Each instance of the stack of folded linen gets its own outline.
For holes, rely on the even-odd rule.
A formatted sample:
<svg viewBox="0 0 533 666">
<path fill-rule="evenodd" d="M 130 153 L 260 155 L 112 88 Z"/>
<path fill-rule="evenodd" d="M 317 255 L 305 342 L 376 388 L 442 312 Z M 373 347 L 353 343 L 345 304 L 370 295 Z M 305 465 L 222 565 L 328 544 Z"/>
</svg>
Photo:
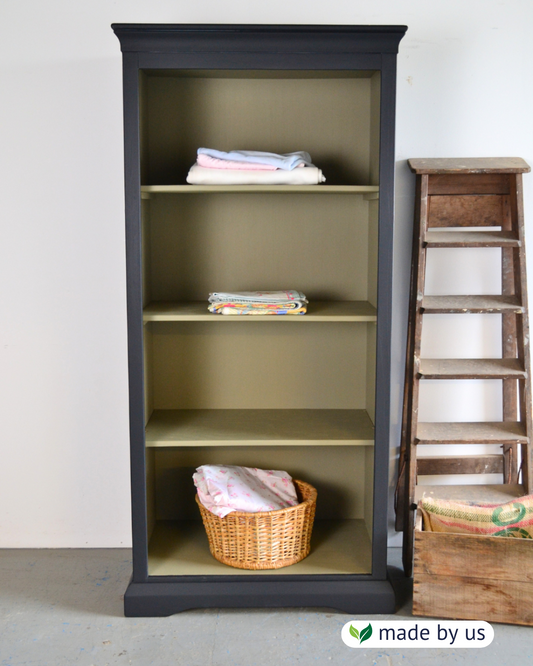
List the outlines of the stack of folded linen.
<svg viewBox="0 0 533 666">
<path fill-rule="evenodd" d="M 302 151 L 286 154 L 278 154 L 265 152 L 240 150 L 226 152 L 205 148 L 198 148 L 197 161 L 190 169 L 187 178 L 188 184 L 205 185 L 252 185 L 256 184 L 269 185 L 315 185 L 326 181 L 322 171 L 312 164 L 310 155 L 306 152 Z"/>
<path fill-rule="evenodd" d="M 290 290 L 289 291 L 243 292 L 236 292 L 230 293 L 216 292 L 210 294 L 208 310 L 212 313 L 226 315 L 278 315 L 293 314 L 298 315 L 306 313 L 308 302 L 304 294 L 298 291 Z"/>
</svg>

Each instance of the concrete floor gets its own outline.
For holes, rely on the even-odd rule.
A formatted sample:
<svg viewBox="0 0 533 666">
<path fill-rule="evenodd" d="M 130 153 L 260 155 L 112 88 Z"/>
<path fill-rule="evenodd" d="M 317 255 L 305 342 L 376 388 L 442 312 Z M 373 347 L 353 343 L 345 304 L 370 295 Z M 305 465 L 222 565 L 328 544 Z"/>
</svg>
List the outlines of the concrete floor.
<svg viewBox="0 0 533 666">
<path fill-rule="evenodd" d="M 489 647 L 482 649 L 415 649 L 380 651 L 347 648 L 341 641 L 340 630 L 350 616 L 325 609 L 261 610 L 195 610 L 165 618 L 123 618 L 122 597 L 131 573 L 130 550 L 0 550 L 0 666 L 104 666 L 133 664 L 137 666 L 238 666 L 336 664 L 392 666 L 434 666 L 455 664 L 473 666 L 533 665 L 533 628 L 494 624 L 495 639 Z M 410 586 L 399 569 L 399 549 L 391 549 L 389 558 L 393 567 L 401 605 L 396 617 L 410 617 Z M 371 616 L 374 620 L 390 618 L 386 616 Z"/>
</svg>

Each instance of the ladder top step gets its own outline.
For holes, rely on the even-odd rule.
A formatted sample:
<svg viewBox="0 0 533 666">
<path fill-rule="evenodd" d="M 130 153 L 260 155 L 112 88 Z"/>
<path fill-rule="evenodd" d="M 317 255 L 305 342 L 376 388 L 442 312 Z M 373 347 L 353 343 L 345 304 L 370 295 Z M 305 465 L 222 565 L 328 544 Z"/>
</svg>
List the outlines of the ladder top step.
<svg viewBox="0 0 533 666">
<path fill-rule="evenodd" d="M 525 443 L 529 441 L 524 423 L 519 422 L 462 422 L 418 423 L 416 435 L 416 444 L 502 444 Z"/>
<path fill-rule="evenodd" d="M 510 312 L 521 313 L 525 310 L 516 296 L 488 295 L 476 295 L 472 296 L 464 295 L 454 295 L 450 296 L 444 295 L 442 296 L 424 296 L 422 302 L 422 311 L 427 314 L 454 313 L 493 313 Z"/>
<path fill-rule="evenodd" d="M 418 485 L 415 489 L 415 501 L 418 502 L 423 496 L 461 501 L 488 503 L 498 504 L 507 502 L 515 498 L 525 495 L 525 490 L 523 486 L 519 484 L 477 485 L 471 485 Z"/>
<path fill-rule="evenodd" d="M 519 359 L 511 358 L 502 359 L 420 359 L 419 376 L 425 379 L 491 379 L 524 378 L 526 374 Z"/>
<path fill-rule="evenodd" d="M 513 232 L 507 231 L 429 231 L 426 233 L 425 246 L 432 248 L 476 247 L 521 247 L 521 241 L 515 236 Z"/>
<path fill-rule="evenodd" d="M 417 158 L 408 160 L 408 164 L 411 170 L 417 174 L 439 174 L 492 173 L 526 173 L 530 171 L 530 167 L 522 158 L 516 157 L 496 157 L 494 158 Z"/>
</svg>

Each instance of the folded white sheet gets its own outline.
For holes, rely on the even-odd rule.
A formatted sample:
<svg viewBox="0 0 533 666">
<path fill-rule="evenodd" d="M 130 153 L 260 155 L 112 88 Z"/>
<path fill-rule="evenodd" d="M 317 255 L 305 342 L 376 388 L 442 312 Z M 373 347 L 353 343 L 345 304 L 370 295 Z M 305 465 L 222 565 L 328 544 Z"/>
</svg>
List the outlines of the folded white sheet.
<svg viewBox="0 0 533 666">
<path fill-rule="evenodd" d="M 314 166 L 307 166 L 303 168 L 296 168 L 291 171 L 281 170 L 270 171 L 250 170 L 215 169 L 202 167 L 195 163 L 191 168 L 187 177 L 187 183 L 199 185 L 316 185 L 326 181 L 321 170 Z"/>
</svg>

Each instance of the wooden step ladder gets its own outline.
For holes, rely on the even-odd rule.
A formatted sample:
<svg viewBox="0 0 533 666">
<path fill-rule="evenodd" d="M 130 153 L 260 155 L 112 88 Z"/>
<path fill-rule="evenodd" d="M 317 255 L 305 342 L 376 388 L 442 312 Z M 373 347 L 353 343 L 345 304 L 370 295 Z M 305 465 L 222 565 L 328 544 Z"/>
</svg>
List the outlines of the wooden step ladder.
<svg viewBox="0 0 533 666">
<path fill-rule="evenodd" d="M 522 185 L 522 175 L 531 169 L 521 158 L 470 158 L 466 159 L 413 159 L 408 162 L 416 177 L 416 195 L 401 446 L 396 501 L 396 529 L 403 532 L 403 562 L 405 574 L 411 576 L 413 555 L 413 535 L 416 503 L 423 494 L 437 497 L 499 503 L 532 492 L 531 437 L 532 430 L 529 340 Z M 424 295 L 427 248 L 501 248 L 502 264 L 502 289 L 500 295 L 448 296 Z M 420 381 L 429 379 L 451 380 L 472 379 L 497 379 L 502 381 L 503 422 L 463 423 L 421 423 L 418 419 Z M 423 318 L 432 314 L 463 314 L 489 313 L 502 315 L 502 358 L 480 359 L 421 359 L 421 343 Z M 430 444 L 499 444 L 502 454 L 426 457 L 418 454 L 418 447 Z M 418 475 L 478 474 L 499 473 L 503 482 L 498 485 L 482 485 L 426 486 L 418 484 Z"/>
</svg>

